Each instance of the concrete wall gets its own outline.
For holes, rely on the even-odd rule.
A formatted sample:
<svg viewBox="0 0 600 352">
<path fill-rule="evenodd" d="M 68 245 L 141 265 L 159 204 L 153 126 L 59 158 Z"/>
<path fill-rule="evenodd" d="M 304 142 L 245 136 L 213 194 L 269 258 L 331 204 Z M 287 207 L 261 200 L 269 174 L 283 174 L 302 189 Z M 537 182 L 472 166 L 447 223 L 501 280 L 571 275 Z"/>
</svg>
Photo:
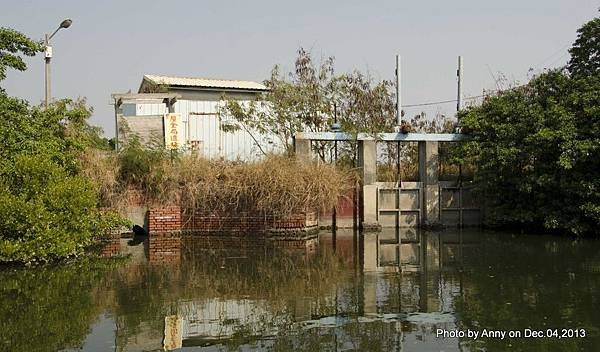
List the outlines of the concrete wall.
<svg viewBox="0 0 600 352">
<path fill-rule="evenodd" d="M 127 134 L 124 133 L 120 134 L 120 143 L 125 143 L 132 138 L 134 134 L 138 136 L 143 144 L 148 145 L 153 143 L 164 144 L 164 139 L 163 116 L 150 115 L 146 116 L 126 116 L 120 117 L 119 122 L 124 121 L 132 132 Z"/>
</svg>

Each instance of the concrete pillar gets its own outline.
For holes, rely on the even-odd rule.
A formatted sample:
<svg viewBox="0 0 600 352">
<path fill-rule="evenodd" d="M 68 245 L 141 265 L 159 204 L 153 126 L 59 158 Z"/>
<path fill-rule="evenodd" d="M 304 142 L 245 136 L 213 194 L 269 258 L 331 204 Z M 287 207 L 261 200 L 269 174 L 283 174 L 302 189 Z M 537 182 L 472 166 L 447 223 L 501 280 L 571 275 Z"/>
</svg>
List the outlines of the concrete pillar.
<svg viewBox="0 0 600 352">
<path fill-rule="evenodd" d="M 295 138 L 294 141 L 294 150 L 295 154 L 298 159 L 299 160 L 303 162 L 308 162 L 312 161 L 312 157 L 311 140 L 309 139 L 305 139 Z"/>
<path fill-rule="evenodd" d="M 364 140 L 358 142 L 358 159 L 361 172 L 361 181 L 362 187 L 360 203 L 360 226 L 364 229 L 379 229 L 377 203 L 376 166 L 376 142 L 373 140 Z"/>
<path fill-rule="evenodd" d="M 175 109 L 174 105 L 177 100 L 174 98 L 166 98 L 165 97 L 164 102 L 169 113 L 175 113 Z"/>
<path fill-rule="evenodd" d="M 377 283 L 378 275 L 363 275 L 363 314 L 366 316 L 370 315 L 374 315 L 378 313 L 377 308 Z"/>
<path fill-rule="evenodd" d="M 438 141 L 422 141 L 418 143 L 419 153 L 419 180 L 422 184 L 423 192 L 422 217 L 421 221 L 422 225 L 436 225 L 440 223 L 440 209 L 439 166 Z"/>
<path fill-rule="evenodd" d="M 359 155 L 359 166 L 361 169 L 361 176 L 363 185 L 371 185 L 376 183 L 376 159 L 377 161 L 376 152 L 376 141 L 371 140 L 358 141 Z"/>
<path fill-rule="evenodd" d="M 365 229 L 371 230 L 375 230 L 379 229 L 378 217 L 377 200 L 377 195 L 378 189 L 377 185 L 363 185 L 362 190 L 362 213 L 361 226 Z"/>
</svg>

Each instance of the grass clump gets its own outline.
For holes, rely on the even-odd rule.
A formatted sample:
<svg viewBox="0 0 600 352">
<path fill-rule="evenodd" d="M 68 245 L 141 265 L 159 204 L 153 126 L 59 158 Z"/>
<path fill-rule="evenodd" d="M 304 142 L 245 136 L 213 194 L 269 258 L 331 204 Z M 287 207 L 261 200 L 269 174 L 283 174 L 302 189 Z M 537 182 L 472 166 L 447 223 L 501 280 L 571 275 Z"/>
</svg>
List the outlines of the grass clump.
<svg viewBox="0 0 600 352">
<path fill-rule="evenodd" d="M 293 157 L 270 155 L 259 161 L 248 162 L 204 159 L 191 155 L 172 154 L 162 149 L 149 149 L 138 146 L 128 146 L 119 153 L 87 154 L 84 158 L 84 174 L 92 180 L 104 206 L 122 209 L 127 206 L 127 192 L 141 191 L 144 203 L 150 206 L 178 205 L 187 209 L 200 209 L 207 213 L 222 213 L 241 212 L 285 215 L 296 212 L 329 209 L 336 205 L 339 198 L 345 195 L 354 184 L 353 172 L 330 165 L 319 163 L 301 163 Z"/>
</svg>

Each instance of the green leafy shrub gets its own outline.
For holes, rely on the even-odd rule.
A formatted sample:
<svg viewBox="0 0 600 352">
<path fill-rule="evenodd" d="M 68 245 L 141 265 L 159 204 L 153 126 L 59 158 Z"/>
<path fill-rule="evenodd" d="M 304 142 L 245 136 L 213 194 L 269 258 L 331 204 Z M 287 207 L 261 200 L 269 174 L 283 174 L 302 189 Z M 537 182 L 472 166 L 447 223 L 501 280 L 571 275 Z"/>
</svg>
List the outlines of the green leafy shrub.
<svg viewBox="0 0 600 352">
<path fill-rule="evenodd" d="M 56 101 L 46 108 L 32 107 L 25 101 L 10 97 L 0 87 L 0 262 L 18 262 L 22 263 L 43 262 L 80 255 L 95 238 L 111 227 L 128 223 L 114 214 L 98 211 L 97 193 L 89 179 L 81 175 L 81 157 L 83 152 L 91 148 L 108 149 L 108 141 L 100 136 L 101 130 L 86 123 L 92 112 L 83 99 L 75 101 L 67 99 Z M 42 50 L 42 46 L 16 31 L 0 27 L 0 81 L 5 78 L 6 69 L 10 68 L 22 71 L 27 68 L 20 55 L 32 56 Z"/>
<path fill-rule="evenodd" d="M 81 134 L 75 133 L 77 127 L 69 124 L 69 118 L 81 114 L 73 109 L 82 109 L 81 105 L 70 109 L 67 104 L 45 112 L 28 108 L 25 103 L 0 95 L 0 107 L 16 107 L 20 109 L 0 110 L 4 118 L 0 123 L 0 133 L 3 137 L 0 142 L 1 155 L 0 162 L 0 262 L 33 262 L 48 261 L 82 254 L 84 249 L 108 226 L 100 226 L 108 221 L 114 226 L 121 225 L 123 221 L 98 212 L 96 194 L 89 180 L 79 175 L 79 166 L 77 157 L 87 145 Z"/>
<path fill-rule="evenodd" d="M 472 107 L 460 113 L 463 131 L 471 136 L 469 141 L 459 145 L 458 155 L 477 166 L 476 180 L 479 188 L 487 203 L 489 223 L 497 225 L 514 225 L 575 234 L 597 234 L 600 223 L 600 64 L 593 56 L 582 55 L 574 55 L 568 70 L 562 69 L 550 70 L 533 78 L 528 84 L 501 92 L 486 99 L 481 106 Z M 571 52 L 581 54 L 581 47 L 586 43 L 597 42 L 600 37 L 600 19 L 595 19 L 579 30 L 579 37 Z"/>
</svg>

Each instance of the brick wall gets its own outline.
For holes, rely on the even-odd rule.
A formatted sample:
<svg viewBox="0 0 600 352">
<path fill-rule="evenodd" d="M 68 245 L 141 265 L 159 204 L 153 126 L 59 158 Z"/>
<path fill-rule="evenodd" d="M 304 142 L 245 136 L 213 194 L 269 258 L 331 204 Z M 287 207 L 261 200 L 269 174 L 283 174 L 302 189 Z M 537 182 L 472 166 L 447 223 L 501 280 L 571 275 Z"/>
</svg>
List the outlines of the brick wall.
<svg viewBox="0 0 600 352">
<path fill-rule="evenodd" d="M 195 210 L 187 209 L 182 212 L 182 231 L 189 233 L 217 233 L 240 234 L 259 234 L 284 232 L 289 233 L 295 233 L 306 232 L 317 228 L 318 220 L 316 213 L 304 213 L 283 217 L 278 217 L 271 215 L 266 215 L 244 212 L 234 214 L 228 213 L 206 213 L 199 209 Z"/>
<path fill-rule="evenodd" d="M 121 237 L 121 233 L 120 229 L 113 229 L 103 236 L 101 240 L 101 245 L 100 256 L 105 257 L 112 257 L 117 256 L 121 254 L 121 246 L 120 241 Z"/>
<path fill-rule="evenodd" d="M 175 263 L 179 262 L 181 254 L 181 209 L 177 206 L 169 206 L 171 207 L 153 208 L 148 211 L 148 227 L 149 231 L 148 248 L 148 258 L 151 263 Z"/>
<path fill-rule="evenodd" d="M 161 233 L 177 231 L 181 231 L 182 222 L 181 221 L 181 212 L 180 207 L 176 206 L 167 206 L 169 207 L 153 208 L 149 209 L 148 214 L 148 228 L 150 234 L 157 233 Z"/>
<path fill-rule="evenodd" d="M 312 232 L 317 229 L 318 218 L 316 213 L 298 214 L 282 218 L 277 218 L 273 216 L 258 216 L 247 213 L 231 214 L 226 215 L 206 214 L 199 210 L 194 211 L 182 210 L 176 206 L 152 208 L 148 211 L 148 226 L 149 238 L 148 249 L 150 262 L 179 262 L 182 252 L 189 253 L 204 249 L 245 249 L 272 248 L 313 251 L 316 246 Z"/>
</svg>

